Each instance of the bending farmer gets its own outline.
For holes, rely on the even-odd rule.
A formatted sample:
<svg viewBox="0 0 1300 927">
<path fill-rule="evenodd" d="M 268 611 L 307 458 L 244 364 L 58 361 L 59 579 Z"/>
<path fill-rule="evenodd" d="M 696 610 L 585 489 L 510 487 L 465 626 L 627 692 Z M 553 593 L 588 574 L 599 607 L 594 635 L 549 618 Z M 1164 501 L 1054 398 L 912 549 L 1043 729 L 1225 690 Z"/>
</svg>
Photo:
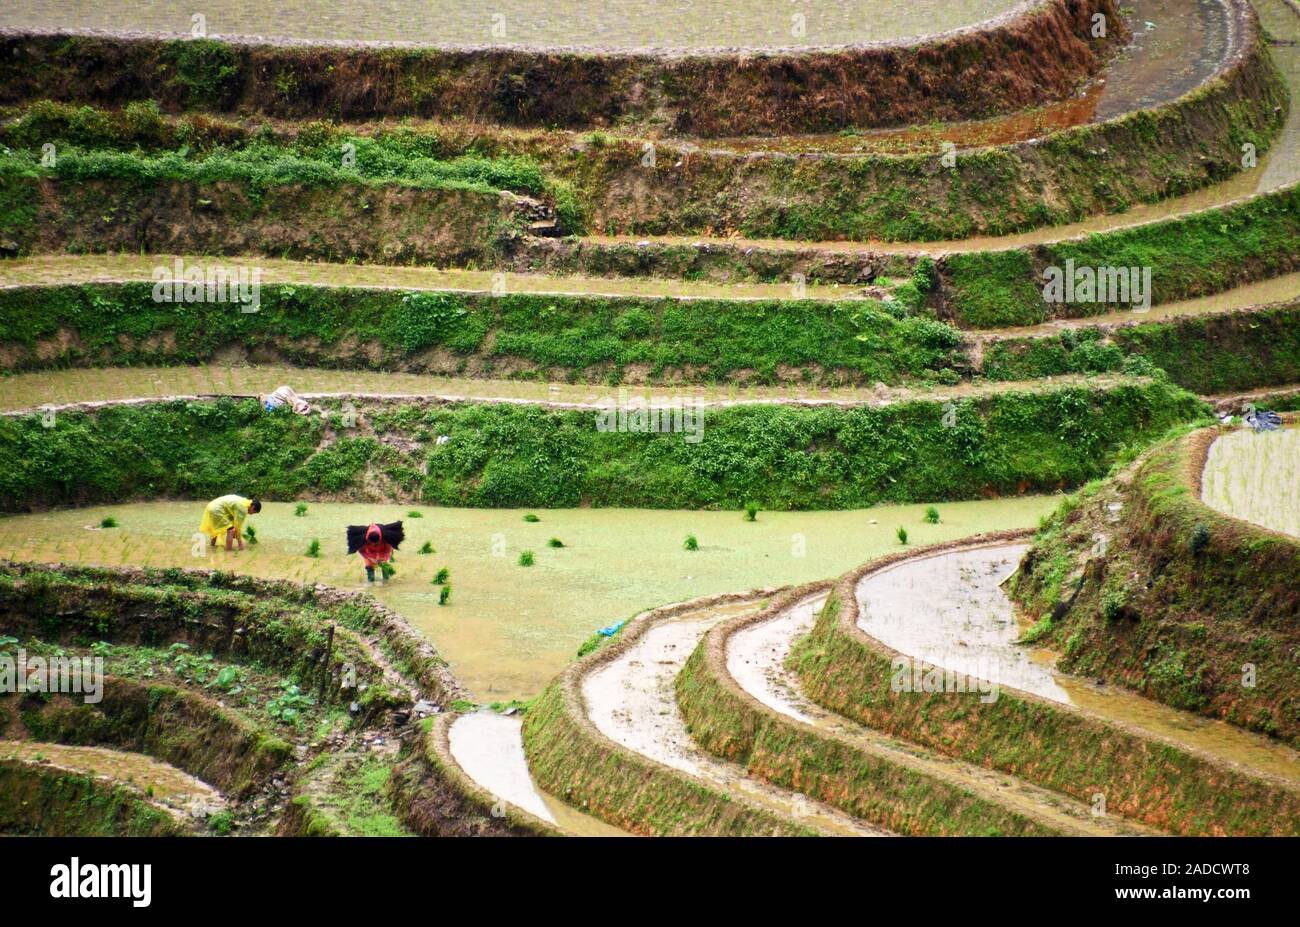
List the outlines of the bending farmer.
<svg viewBox="0 0 1300 927">
<path fill-rule="evenodd" d="M 216 545 L 219 537 L 225 535 L 225 550 L 232 550 L 232 541 L 237 542 L 239 550 L 244 550 L 243 531 L 243 523 L 248 515 L 255 514 L 261 510 L 261 502 L 255 498 L 251 500 L 234 494 L 230 494 L 215 499 L 206 506 L 199 530 L 210 538 L 212 545 Z"/>
<path fill-rule="evenodd" d="M 403 522 L 398 521 L 384 525 L 373 523 L 368 526 L 348 526 L 347 531 L 348 553 L 360 553 L 363 559 L 368 582 L 374 582 L 376 565 L 380 568 L 382 582 L 394 569 L 390 564 L 395 549 L 399 547 L 404 539 Z"/>
</svg>

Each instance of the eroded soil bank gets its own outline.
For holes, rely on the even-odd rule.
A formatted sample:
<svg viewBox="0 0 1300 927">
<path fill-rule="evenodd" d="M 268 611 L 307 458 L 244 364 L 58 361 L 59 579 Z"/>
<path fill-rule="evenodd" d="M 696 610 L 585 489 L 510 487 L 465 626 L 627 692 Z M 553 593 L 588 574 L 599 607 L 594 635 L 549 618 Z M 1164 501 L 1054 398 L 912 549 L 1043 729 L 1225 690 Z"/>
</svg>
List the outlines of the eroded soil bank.
<svg viewBox="0 0 1300 927">
<path fill-rule="evenodd" d="M 74 36 L 38 33 L 40 21 L 22 24 L 30 32 L 5 31 L 0 100 L 8 102 L 39 96 L 121 103 L 146 97 L 161 101 L 168 108 L 244 109 L 274 116 L 356 119 L 380 116 L 452 116 L 517 124 L 571 127 L 637 125 L 702 136 L 834 131 L 850 125 L 898 125 L 942 119 L 974 118 L 1062 99 L 1096 71 L 1126 36 L 1126 28 L 1112 0 L 1036 0 L 983 27 L 944 34 L 930 42 L 777 49 L 759 56 L 736 51 L 703 55 L 576 53 L 571 50 L 501 45 L 502 36 L 483 35 L 471 49 L 453 46 L 395 49 L 378 47 L 195 42 L 110 34 Z M 1107 16 L 1106 37 L 1092 37 L 1092 14 Z M 817 36 L 819 16 L 812 11 L 802 15 Z M 799 92 L 800 105 L 791 105 L 792 87 Z"/>
</svg>

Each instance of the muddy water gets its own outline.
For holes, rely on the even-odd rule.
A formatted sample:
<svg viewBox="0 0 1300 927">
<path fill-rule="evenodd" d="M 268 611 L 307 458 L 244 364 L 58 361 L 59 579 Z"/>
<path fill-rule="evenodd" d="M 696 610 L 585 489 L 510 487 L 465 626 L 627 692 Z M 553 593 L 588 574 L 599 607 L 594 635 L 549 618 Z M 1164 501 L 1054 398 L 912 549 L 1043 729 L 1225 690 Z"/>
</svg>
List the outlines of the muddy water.
<svg viewBox="0 0 1300 927">
<path fill-rule="evenodd" d="M 582 679 L 582 694 L 590 719 L 604 735 L 627 748 L 729 792 L 738 793 L 784 816 L 794 816 L 806 824 L 835 835 L 870 836 L 882 833 L 810 798 L 750 779 L 741 767 L 715 759 L 695 746 L 676 702 L 675 678 L 705 633 L 721 620 L 759 608 L 761 601 L 705 609 L 661 622 L 643 634 L 626 652 L 595 670 Z"/>
<path fill-rule="evenodd" d="M 1014 570 L 1027 545 L 1021 544 L 965 550 L 908 561 L 872 574 L 858 584 L 857 596 L 861 610 L 858 624 L 868 635 L 905 654 L 979 680 L 989 680 L 1059 701 L 1068 700 L 1049 669 L 1031 660 L 1026 650 L 1011 646 L 1020 634 L 1012 604 L 998 584 Z"/>
<path fill-rule="evenodd" d="M 521 718 L 486 710 L 458 717 L 448 731 L 449 746 L 452 756 L 470 778 L 498 798 L 516 806 L 570 834 L 578 836 L 627 836 L 624 832 L 597 819 L 580 813 L 538 789 L 532 780 L 523 751 Z"/>
<path fill-rule="evenodd" d="M 476 698 L 485 701 L 532 697 L 572 659 L 581 643 L 601 627 L 650 608 L 705 595 L 827 578 L 897 546 L 894 529 L 905 524 L 917 542 L 930 543 L 985 531 L 1031 526 L 1056 505 L 1052 496 L 941 504 L 942 524 L 924 523 L 925 505 L 883 506 L 864 511 L 762 513 L 750 524 L 737 512 L 604 509 L 538 510 L 539 523 L 524 523 L 522 510 L 453 509 L 430 506 L 309 503 L 308 516 L 295 518 L 293 502 L 269 502 L 251 521 L 261 542 L 242 552 L 217 551 L 195 558 L 190 549 L 204 501 L 127 504 L 0 518 L 0 557 L 23 560 L 226 569 L 253 575 L 368 589 L 359 559 L 346 556 L 345 525 L 405 519 L 408 541 L 398 555 L 394 580 L 369 590 L 427 635 Z M 448 566 L 453 590 L 449 605 L 440 607 L 432 574 Z M 527 569 L 516 564 L 521 550 L 534 550 L 537 564 Z M 322 540 L 321 558 L 303 555 L 313 537 Z M 699 537 L 699 551 L 683 551 L 683 539 L 689 532 Z M 101 518 L 115 516 L 120 528 L 98 529 Z M 415 553 L 426 539 L 438 552 L 427 557 Z M 550 537 L 561 538 L 564 549 L 548 548 Z M 406 517 L 412 509 L 423 512 L 421 520 Z"/>
<path fill-rule="evenodd" d="M 1202 475 L 1202 499 L 1212 508 L 1227 515 L 1257 524 L 1272 530 L 1300 538 L 1300 427 L 1290 427 L 1277 431 L 1260 433 L 1244 428 L 1218 437 L 1210 447 Z"/>
<path fill-rule="evenodd" d="M 1130 0 L 1120 6 L 1131 11 L 1128 20 L 1133 39 L 1103 75 L 1104 87 L 1096 106 L 1094 121 L 1105 121 L 1135 110 L 1151 108 L 1176 99 L 1191 91 L 1219 72 L 1235 44 L 1228 7 L 1220 0 Z"/>
<path fill-rule="evenodd" d="M 118 751 L 98 747 L 74 746 L 40 742 L 0 740 L 0 757 L 13 757 L 29 762 L 41 762 L 69 772 L 133 786 L 157 803 L 179 813 L 201 819 L 224 808 L 225 800 L 213 787 L 178 769 L 144 754 Z"/>
<path fill-rule="evenodd" d="M 1300 754 L 1278 743 L 1220 722 L 1192 715 L 1113 687 L 1099 686 L 1054 671 L 1055 655 L 1047 650 L 1017 646 L 1014 642 L 1025 630 L 999 584 L 1015 566 L 1025 545 L 1006 545 L 946 553 L 909 560 L 864 578 L 858 585 L 857 596 L 861 610 L 858 625 L 865 633 L 917 660 L 1065 703 L 1138 728 L 1152 736 L 1194 749 L 1261 774 L 1300 783 Z"/>
<path fill-rule="evenodd" d="M 791 284 L 734 283 L 722 284 L 696 281 L 618 277 L 555 276 L 413 266 L 319 263 L 270 258 L 224 257 L 217 259 L 224 268 L 260 268 L 262 283 L 481 293 L 514 293 L 666 297 L 689 299 L 789 299 L 794 296 Z M 183 257 L 175 255 L 108 254 L 104 255 L 44 255 L 0 261 L 0 286 L 86 282 L 151 282 L 155 267 L 171 267 Z M 860 287 L 808 284 L 803 287 L 802 296 L 811 299 L 840 299 L 854 296 Z M 190 266 L 202 264 L 207 259 L 192 256 L 183 258 Z"/>
<path fill-rule="evenodd" d="M 751 136 L 683 141 L 682 146 L 712 153 L 779 155 L 814 155 L 822 157 L 858 157 L 864 154 L 891 154 L 942 153 L 944 142 L 951 142 L 960 149 L 1010 144 L 1088 122 L 1094 117 L 1098 100 L 1105 90 L 1104 84 L 1097 83 L 1088 87 L 1077 96 L 1061 102 L 980 120 L 914 125 L 901 128 L 867 129 L 833 135 L 801 134 L 778 136 Z"/>
<path fill-rule="evenodd" d="M 274 4 L 249 3 L 244 0 L 203 0 L 209 37 L 237 36 L 322 42 L 393 42 L 423 45 L 486 45 L 636 49 L 754 48 L 828 46 L 920 37 L 985 21 L 1019 6 L 1021 0 L 949 0 L 897 5 L 889 0 L 825 0 L 797 8 L 804 14 L 804 32 L 795 33 L 790 4 L 784 0 L 556 0 L 541 5 L 529 0 L 494 0 L 489 6 L 462 0 L 431 5 L 425 0 L 357 0 L 341 4 L 331 0 L 290 0 Z M 8 0 L 0 9 L 0 27 L 77 31 L 101 30 L 189 35 L 194 4 L 185 0 Z"/>
<path fill-rule="evenodd" d="M 851 722 L 826 710 L 805 698 L 800 690 L 798 678 L 784 665 L 795 640 L 812 629 L 825 597 L 814 595 L 766 621 L 746 627 L 730 636 L 726 644 L 727 672 L 744 690 L 775 711 L 818 728 L 871 754 L 878 755 L 970 790 L 1064 832 L 1074 834 L 1125 835 L 1151 832 L 1146 828 L 1117 818 L 1094 818 L 1089 807 L 1066 796 L 1043 789 L 998 772 L 947 758 Z"/>
<path fill-rule="evenodd" d="M 88 368 L 15 375 L 4 378 L 0 411 L 29 409 L 44 405 L 179 396 L 257 396 L 289 383 L 304 397 L 343 393 L 377 396 L 516 401 L 597 406 L 619 398 L 619 388 L 596 384 L 547 383 L 538 381 L 443 377 L 432 375 L 285 367 L 273 365 L 241 366 L 207 365 L 191 367 L 151 368 Z M 623 387 L 627 399 L 642 398 L 652 405 L 686 397 L 708 403 L 734 403 L 764 401 L 869 403 L 888 401 L 897 390 L 847 387 L 818 389 L 809 386 L 771 387 L 740 387 L 726 384 L 705 386 Z"/>
</svg>

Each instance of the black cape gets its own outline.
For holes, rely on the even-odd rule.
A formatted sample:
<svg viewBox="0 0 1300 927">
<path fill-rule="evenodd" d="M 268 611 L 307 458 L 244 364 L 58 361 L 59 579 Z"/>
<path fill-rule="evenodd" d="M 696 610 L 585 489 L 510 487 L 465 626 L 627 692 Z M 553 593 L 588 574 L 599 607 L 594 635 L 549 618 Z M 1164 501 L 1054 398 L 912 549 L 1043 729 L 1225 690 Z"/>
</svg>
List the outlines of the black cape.
<svg viewBox="0 0 1300 927">
<path fill-rule="evenodd" d="M 392 523 L 378 525 L 382 540 L 397 549 L 404 539 L 403 524 L 401 520 Z M 371 525 L 353 525 L 346 528 L 349 555 L 355 553 L 367 543 L 366 535 Z"/>
</svg>

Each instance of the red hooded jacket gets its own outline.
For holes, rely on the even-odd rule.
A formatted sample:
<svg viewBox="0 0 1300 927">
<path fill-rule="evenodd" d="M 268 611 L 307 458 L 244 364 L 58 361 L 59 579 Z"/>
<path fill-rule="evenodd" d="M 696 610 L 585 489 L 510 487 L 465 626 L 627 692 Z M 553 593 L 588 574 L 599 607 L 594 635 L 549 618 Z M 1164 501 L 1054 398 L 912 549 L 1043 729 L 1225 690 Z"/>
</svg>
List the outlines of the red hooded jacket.
<svg viewBox="0 0 1300 927">
<path fill-rule="evenodd" d="M 394 550 L 393 546 L 382 539 L 382 534 L 377 524 L 370 524 L 366 536 L 367 543 L 360 548 L 359 552 L 367 566 L 373 566 L 390 560 Z"/>
</svg>

